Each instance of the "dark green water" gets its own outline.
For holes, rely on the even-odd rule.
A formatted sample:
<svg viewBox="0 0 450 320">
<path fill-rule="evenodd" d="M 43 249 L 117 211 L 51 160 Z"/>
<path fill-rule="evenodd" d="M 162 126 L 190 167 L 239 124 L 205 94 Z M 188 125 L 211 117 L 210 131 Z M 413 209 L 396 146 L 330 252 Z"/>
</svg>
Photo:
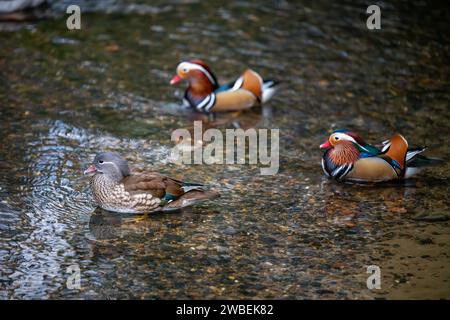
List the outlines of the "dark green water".
<svg viewBox="0 0 450 320">
<path fill-rule="evenodd" d="M 82 31 L 67 31 L 64 12 L 66 4 L 78 1 L 59 1 L 54 18 L 17 23 L 0 23 L 0 299 L 70 298 L 151 298 L 342 298 L 346 299 L 408 297 L 411 284 L 420 297 L 449 298 L 449 164 L 429 170 L 408 183 L 378 186 L 342 185 L 323 177 L 318 146 L 334 128 L 350 127 L 371 142 L 380 142 L 398 130 L 414 145 L 429 145 L 428 154 L 445 159 L 450 157 L 449 136 L 449 11 L 428 4 L 403 1 L 382 4 L 382 30 L 370 31 L 365 28 L 367 4 L 348 1 L 336 4 L 326 1 L 237 2 L 227 5 L 208 2 L 198 2 L 82 1 Z M 236 119 L 242 127 L 280 128 L 280 172 L 274 176 L 260 176 L 258 166 L 191 165 L 178 166 L 169 162 L 172 130 L 191 127 L 193 115 L 179 107 L 184 88 L 168 86 L 179 60 L 195 57 L 206 60 L 222 81 L 234 79 L 249 66 L 266 77 L 283 80 L 280 90 L 263 112 L 255 108 Z M 223 194 L 220 199 L 173 214 L 159 214 L 146 217 L 122 216 L 95 209 L 83 171 L 99 150 L 114 150 L 126 156 L 133 168 L 158 170 L 172 176 L 207 183 Z M 377 263 L 386 277 L 379 292 L 366 288 L 366 266 Z M 81 290 L 67 289 L 67 266 L 78 264 L 81 271 Z M 413 254 L 403 255 L 382 244 L 390 240 L 397 249 L 403 238 L 413 241 Z M 218 127 L 222 130 L 233 127 L 227 118 Z M 415 285 L 415 280 L 425 278 L 425 285 Z M 411 267 L 403 274 L 402 266 Z"/>
</svg>

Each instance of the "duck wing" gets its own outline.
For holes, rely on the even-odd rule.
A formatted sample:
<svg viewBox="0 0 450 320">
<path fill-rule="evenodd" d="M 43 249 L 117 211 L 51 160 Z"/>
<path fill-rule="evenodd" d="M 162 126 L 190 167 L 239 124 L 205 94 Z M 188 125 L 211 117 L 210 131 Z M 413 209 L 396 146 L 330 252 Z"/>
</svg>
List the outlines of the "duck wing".
<svg viewBox="0 0 450 320">
<path fill-rule="evenodd" d="M 146 173 L 138 174 L 126 177 L 122 181 L 125 190 L 131 194 L 150 194 L 153 196 L 169 202 L 177 199 L 183 195 L 193 190 L 203 191 L 203 186 L 199 184 L 185 182 L 168 177 L 157 172 Z"/>
</svg>

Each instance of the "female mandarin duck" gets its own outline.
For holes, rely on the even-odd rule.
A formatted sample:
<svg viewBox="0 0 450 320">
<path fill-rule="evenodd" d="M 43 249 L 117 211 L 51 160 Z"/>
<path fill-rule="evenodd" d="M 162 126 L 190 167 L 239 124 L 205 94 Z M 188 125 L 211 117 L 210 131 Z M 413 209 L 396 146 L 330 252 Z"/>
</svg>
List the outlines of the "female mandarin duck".
<svg viewBox="0 0 450 320">
<path fill-rule="evenodd" d="M 236 81 L 220 86 L 216 78 L 207 65 L 201 60 L 182 61 L 177 68 L 177 73 L 172 79 L 170 83 L 175 84 L 182 80 L 187 80 L 189 84 L 184 96 L 184 104 L 204 113 L 217 112 L 236 111 L 246 109 L 256 105 L 260 105 L 268 101 L 273 95 L 275 91 L 276 82 L 271 80 L 264 81 L 259 74 L 249 69 L 246 70 Z"/>
<path fill-rule="evenodd" d="M 212 191 L 205 191 L 202 185 L 198 184 L 187 183 L 170 178 L 155 172 L 151 172 L 131 175 L 127 162 L 118 154 L 109 152 L 105 152 L 97 155 L 90 166 L 84 173 L 94 173 L 90 183 L 94 198 L 101 208 L 110 211 L 125 213 L 146 213 L 160 211 L 168 211 L 177 210 L 204 200 L 216 198 L 219 194 Z"/>
<path fill-rule="evenodd" d="M 384 142 L 381 150 L 365 142 L 356 133 L 346 130 L 335 130 L 326 142 L 320 145 L 320 149 L 327 149 L 324 154 L 322 160 L 322 167 L 326 175 L 340 181 L 375 182 L 409 178 L 418 172 L 423 166 L 439 164 L 442 160 L 429 158 L 420 155 L 427 147 L 421 147 L 412 149 L 408 149 L 408 144 L 406 140 L 402 135 L 398 134 L 393 135 L 390 139 Z"/>
</svg>

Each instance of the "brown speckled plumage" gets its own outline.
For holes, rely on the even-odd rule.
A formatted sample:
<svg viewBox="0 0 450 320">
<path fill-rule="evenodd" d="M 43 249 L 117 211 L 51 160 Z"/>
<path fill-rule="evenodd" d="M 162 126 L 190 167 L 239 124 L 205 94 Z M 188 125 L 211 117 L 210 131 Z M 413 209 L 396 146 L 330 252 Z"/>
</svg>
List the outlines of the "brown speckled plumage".
<svg viewBox="0 0 450 320">
<path fill-rule="evenodd" d="M 158 211 L 160 210 L 159 206 L 161 202 L 160 198 L 153 196 L 151 192 L 146 192 L 143 190 L 142 192 L 127 190 L 125 186 L 122 182 L 116 183 L 118 182 L 113 181 L 103 174 L 95 174 L 91 180 L 91 187 L 93 191 L 94 197 L 99 206 L 106 210 L 119 212 L 138 213 L 154 211 Z"/>
<path fill-rule="evenodd" d="M 109 153 L 103 153 L 96 156 L 94 162 L 86 172 L 91 173 L 96 172 L 91 179 L 90 183 L 94 198 L 100 207 L 106 210 L 124 213 L 146 213 L 158 211 L 175 210 L 193 204 L 200 201 L 214 198 L 218 196 L 218 193 L 210 191 L 205 191 L 201 185 L 187 183 L 170 178 L 156 172 L 153 172 L 131 175 L 126 161 L 117 154 Z"/>
</svg>

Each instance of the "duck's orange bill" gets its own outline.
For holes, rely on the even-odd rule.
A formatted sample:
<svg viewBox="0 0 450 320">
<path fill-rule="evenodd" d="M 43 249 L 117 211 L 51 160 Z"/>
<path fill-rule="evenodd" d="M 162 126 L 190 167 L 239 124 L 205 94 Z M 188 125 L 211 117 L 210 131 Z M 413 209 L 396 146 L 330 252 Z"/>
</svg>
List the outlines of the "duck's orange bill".
<svg viewBox="0 0 450 320">
<path fill-rule="evenodd" d="M 320 149 L 324 149 L 331 148 L 332 146 L 329 141 L 328 139 L 326 142 L 320 145 Z"/>
<path fill-rule="evenodd" d="M 177 75 L 176 75 L 171 79 L 170 84 L 173 85 L 177 83 L 181 80 L 183 79 L 179 76 Z"/>
<path fill-rule="evenodd" d="M 94 166 L 93 164 L 89 166 L 88 169 L 87 168 L 84 172 L 84 174 L 92 173 L 97 171 L 97 167 L 96 169 L 95 164 Z"/>
</svg>

